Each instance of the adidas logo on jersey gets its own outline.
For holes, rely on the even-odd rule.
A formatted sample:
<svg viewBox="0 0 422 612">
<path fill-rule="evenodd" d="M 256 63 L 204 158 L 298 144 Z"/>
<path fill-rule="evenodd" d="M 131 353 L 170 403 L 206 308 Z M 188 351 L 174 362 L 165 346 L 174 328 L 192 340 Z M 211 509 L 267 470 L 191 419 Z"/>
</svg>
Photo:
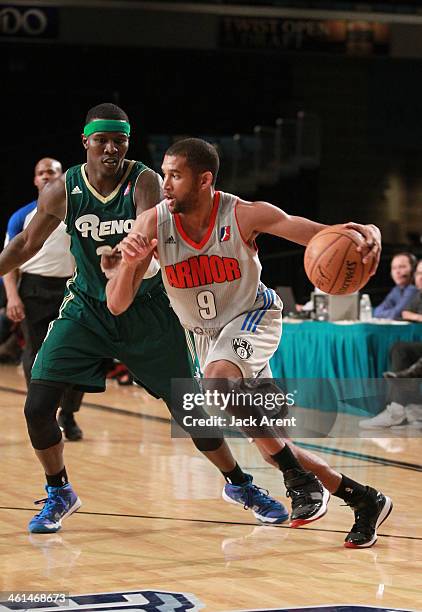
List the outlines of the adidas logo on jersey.
<svg viewBox="0 0 422 612">
<path fill-rule="evenodd" d="M 165 244 L 176 244 L 176 242 L 175 238 L 171 235 L 165 240 Z"/>
<path fill-rule="evenodd" d="M 71 194 L 82 194 L 82 190 L 78 187 L 80 186 L 75 186 L 71 192 Z"/>
</svg>

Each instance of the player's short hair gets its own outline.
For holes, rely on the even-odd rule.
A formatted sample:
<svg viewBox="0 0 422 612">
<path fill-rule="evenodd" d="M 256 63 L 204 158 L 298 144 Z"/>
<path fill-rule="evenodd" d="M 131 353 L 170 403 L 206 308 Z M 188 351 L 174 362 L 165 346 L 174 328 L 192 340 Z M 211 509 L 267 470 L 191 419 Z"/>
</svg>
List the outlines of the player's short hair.
<svg viewBox="0 0 422 612">
<path fill-rule="evenodd" d="M 391 261 L 395 258 L 399 256 L 403 256 L 407 258 L 411 266 L 412 272 L 414 272 L 418 263 L 418 261 L 415 255 L 410 252 L 409 252 L 403 251 L 405 252 L 399 252 L 394 254 Z"/>
<path fill-rule="evenodd" d="M 219 156 L 215 147 L 211 144 L 201 139 L 195 138 L 189 138 L 177 141 L 168 148 L 165 154 L 169 156 L 182 156 L 186 158 L 188 166 L 195 172 L 200 173 L 210 171 L 213 176 L 213 186 L 215 185 L 218 173 L 220 163 Z"/>
<path fill-rule="evenodd" d="M 120 120 L 129 121 L 127 114 L 118 106 L 112 103 L 102 103 L 91 108 L 88 112 L 86 117 L 85 124 L 89 123 L 95 119 L 105 119 Z"/>
</svg>

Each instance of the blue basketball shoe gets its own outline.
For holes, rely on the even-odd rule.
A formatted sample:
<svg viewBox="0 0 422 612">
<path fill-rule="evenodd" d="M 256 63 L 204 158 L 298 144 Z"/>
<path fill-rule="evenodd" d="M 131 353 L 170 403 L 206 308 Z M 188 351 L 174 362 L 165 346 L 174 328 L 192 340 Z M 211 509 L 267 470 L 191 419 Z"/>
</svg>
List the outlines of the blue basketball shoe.
<svg viewBox="0 0 422 612">
<path fill-rule="evenodd" d="M 279 524 L 284 522 L 288 519 L 289 515 L 288 511 L 283 504 L 269 495 L 267 490 L 262 489 L 252 483 L 253 479 L 251 475 L 247 474 L 247 482 L 242 485 L 235 485 L 228 483 L 224 486 L 222 494 L 223 499 L 229 503 L 240 504 L 246 509 L 251 509 L 255 517 L 263 523 L 274 524 Z"/>
<path fill-rule="evenodd" d="M 39 504 L 44 503 L 44 506 L 40 514 L 35 515 L 29 523 L 28 528 L 31 533 L 54 533 L 61 529 L 62 520 L 66 518 L 81 507 L 81 501 L 72 488 L 70 482 L 61 487 L 45 486 L 48 498 L 36 501 L 35 504 Z"/>
</svg>

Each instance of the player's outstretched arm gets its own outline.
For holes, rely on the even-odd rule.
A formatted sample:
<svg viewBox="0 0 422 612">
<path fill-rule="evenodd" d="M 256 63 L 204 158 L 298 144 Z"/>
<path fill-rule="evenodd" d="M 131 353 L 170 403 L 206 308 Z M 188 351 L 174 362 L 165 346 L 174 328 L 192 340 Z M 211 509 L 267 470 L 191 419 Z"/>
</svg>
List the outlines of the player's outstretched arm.
<svg viewBox="0 0 422 612">
<path fill-rule="evenodd" d="M 260 201 L 254 202 L 239 201 L 236 210 L 236 215 L 241 233 L 246 242 L 252 242 L 259 233 L 266 233 L 281 237 L 296 243 L 306 246 L 313 236 L 327 226 L 302 217 L 294 216 L 288 214 L 284 211 L 269 203 Z"/>
<path fill-rule="evenodd" d="M 288 240 L 306 246 L 312 237 L 327 226 L 302 217 L 290 215 L 284 211 L 266 202 L 241 202 L 237 206 L 237 217 L 240 230 L 246 242 L 253 241 L 259 233 L 268 233 Z M 371 270 L 371 274 L 375 272 L 379 261 L 381 249 L 381 235 L 379 230 L 374 224 L 365 225 L 349 222 L 344 227 L 356 230 L 364 237 L 365 243 L 362 247 L 357 247 L 362 253 L 363 264 L 372 259 L 373 263 Z"/>
<path fill-rule="evenodd" d="M 116 273 L 108 282 L 106 287 L 107 307 L 113 315 L 118 315 L 124 312 L 131 304 L 140 286 L 152 259 L 157 244 L 156 233 L 156 212 L 154 208 L 139 215 L 131 232 L 118 246 L 122 256 L 122 260 Z"/>
<path fill-rule="evenodd" d="M 38 201 L 37 211 L 31 221 L 26 228 L 12 239 L 0 254 L 0 276 L 18 267 L 35 255 L 41 248 L 46 240 L 64 218 L 66 209 L 66 195 L 64 181 L 64 177 L 61 177 L 56 180 L 46 185 L 40 195 Z"/>
</svg>

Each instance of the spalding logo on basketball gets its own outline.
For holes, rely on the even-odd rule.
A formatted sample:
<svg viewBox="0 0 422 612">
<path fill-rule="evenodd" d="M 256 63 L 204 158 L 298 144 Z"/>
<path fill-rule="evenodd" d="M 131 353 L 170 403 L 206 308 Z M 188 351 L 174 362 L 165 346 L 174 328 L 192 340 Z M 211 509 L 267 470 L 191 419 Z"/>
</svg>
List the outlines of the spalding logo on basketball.
<svg viewBox="0 0 422 612">
<path fill-rule="evenodd" d="M 364 244 L 364 238 L 360 233 L 354 230 L 345 228 L 341 225 L 333 225 L 321 231 L 313 237 L 306 247 L 304 258 L 304 265 L 307 276 L 314 286 L 327 293 L 334 295 L 346 295 L 359 290 L 368 282 L 372 264 L 372 260 L 365 264 L 362 263 L 362 254 L 356 248 Z"/>
</svg>

